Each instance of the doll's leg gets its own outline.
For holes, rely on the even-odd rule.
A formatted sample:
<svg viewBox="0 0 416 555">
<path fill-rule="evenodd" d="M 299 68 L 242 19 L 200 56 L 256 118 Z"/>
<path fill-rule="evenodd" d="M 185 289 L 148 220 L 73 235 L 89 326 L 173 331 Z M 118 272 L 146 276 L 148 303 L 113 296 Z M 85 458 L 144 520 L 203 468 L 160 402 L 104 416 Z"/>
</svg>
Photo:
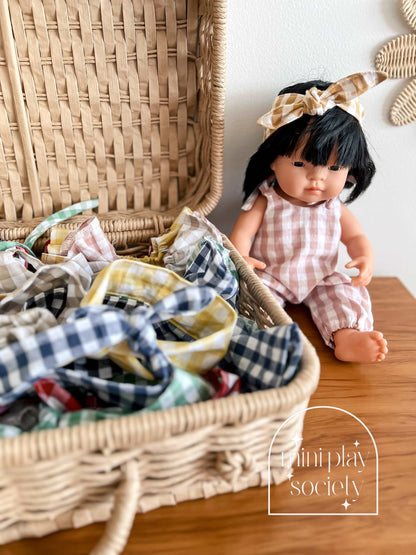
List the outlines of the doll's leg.
<svg viewBox="0 0 416 555">
<path fill-rule="evenodd" d="M 349 283 L 341 283 L 337 284 L 327 284 L 316 287 L 305 301 L 309 308 L 313 319 L 326 344 L 334 349 L 334 353 L 337 358 L 344 361 L 359 362 L 377 362 L 383 360 L 387 351 L 387 343 L 380 332 L 373 330 L 373 319 L 371 311 L 371 302 L 366 288 L 353 286 Z"/>
</svg>

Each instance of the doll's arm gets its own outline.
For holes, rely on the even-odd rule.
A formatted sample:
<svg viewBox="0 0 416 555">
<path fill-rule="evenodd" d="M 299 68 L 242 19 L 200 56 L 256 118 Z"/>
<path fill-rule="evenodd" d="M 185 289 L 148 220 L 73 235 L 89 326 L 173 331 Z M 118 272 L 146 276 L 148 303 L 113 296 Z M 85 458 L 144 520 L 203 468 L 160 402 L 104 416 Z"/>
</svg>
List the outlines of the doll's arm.
<svg viewBox="0 0 416 555">
<path fill-rule="evenodd" d="M 254 258 L 249 256 L 252 241 L 260 226 L 267 206 L 267 200 L 263 195 L 259 195 L 250 210 L 241 212 L 234 226 L 229 238 L 241 255 L 248 263 L 253 268 L 265 269 L 265 264 L 264 263 Z"/>
<path fill-rule="evenodd" d="M 342 205 L 341 220 L 341 226 L 342 230 L 341 239 L 342 243 L 346 246 L 348 253 L 351 257 L 351 261 L 344 266 L 347 268 L 356 268 L 360 271 L 359 275 L 352 278 L 352 284 L 356 286 L 366 286 L 371 281 L 374 265 L 374 253 L 370 242 L 364 233 L 362 228 L 356 217 L 347 209 L 345 205 Z"/>
</svg>

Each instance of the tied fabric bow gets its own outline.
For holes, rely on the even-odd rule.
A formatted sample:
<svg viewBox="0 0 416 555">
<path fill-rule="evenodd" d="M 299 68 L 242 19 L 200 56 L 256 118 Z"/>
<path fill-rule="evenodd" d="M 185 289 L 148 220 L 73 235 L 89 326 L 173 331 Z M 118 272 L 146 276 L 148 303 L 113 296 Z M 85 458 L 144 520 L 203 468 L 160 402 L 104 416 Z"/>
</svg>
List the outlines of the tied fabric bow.
<svg viewBox="0 0 416 555">
<path fill-rule="evenodd" d="M 177 366 L 191 372 L 199 372 L 213 367 L 226 353 L 237 315 L 230 305 L 215 293 L 212 303 L 193 316 L 187 316 L 184 311 L 179 310 L 172 323 L 184 330 L 194 341 L 180 343 L 167 341 L 161 341 L 162 348 L 171 358 L 173 363 Z M 157 267 L 133 259 L 120 259 L 113 262 L 102 270 L 81 302 L 81 306 L 101 305 L 106 294 L 115 294 L 152 305 L 174 292 L 189 287 L 189 282 L 165 268 Z M 124 369 L 147 376 L 136 359 L 130 355 L 127 346 L 123 343 L 110 353 L 109 357 Z"/>
<path fill-rule="evenodd" d="M 169 320 L 177 316 L 193 316 L 211 304 L 216 297 L 215 291 L 209 287 L 189 286 L 176 291 L 149 307 L 140 305 L 129 314 L 120 309 L 103 305 L 78 308 L 68 319 L 66 323 L 17 341 L 0 350 L 0 406 L 8 405 L 18 398 L 40 379 L 56 375 L 66 383 L 74 385 L 80 385 L 96 393 L 102 399 L 133 410 L 140 409 L 154 401 L 166 389 L 173 379 L 175 367 L 169 352 L 165 351 L 157 340 L 154 325 L 160 321 Z M 140 358 L 144 367 L 151 371 L 153 379 L 145 385 L 120 384 L 93 376 L 87 371 L 75 371 L 65 368 L 71 362 L 84 357 L 101 357 L 117 348 L 122 341 L 126 342 L 131 353 Z"/>
<path fill-rule="evenodd" d="M 322 115 L 327 111 L 337 106 L 352 115 L 361 123 L 364 116 L 364 110 L 358 98 L 362 94 L 383 81 L 387 78 L 387 74 L 379 71 L 370 71 L 354 74 L 339 80 L 332 84 L 325 90 L 320 90 L 315 87 L 307 90 L 305 94 L 291 93 L 283 94 L 276 97 L 269 112 L 260 117 L 257 123 L 265 129 L 264 140 L 279 128 L 307 114 L 313 116 Z"/>
</svg>

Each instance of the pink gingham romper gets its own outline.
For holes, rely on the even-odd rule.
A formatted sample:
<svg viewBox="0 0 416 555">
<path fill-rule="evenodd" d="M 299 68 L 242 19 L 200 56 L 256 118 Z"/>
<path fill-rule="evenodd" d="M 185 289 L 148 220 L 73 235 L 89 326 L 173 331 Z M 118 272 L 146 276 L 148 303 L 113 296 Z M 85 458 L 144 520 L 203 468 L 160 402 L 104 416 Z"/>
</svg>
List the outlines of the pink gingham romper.
<svg viewBox="0 0 416 555">
<path fill-rule="evenodd" d="M 371 331 L 373 327 L 373 319 L 371 311 L 371 302 L 366 288 L 353 286 L 349 276 L 336 271 L 341 233 L 341 202 L 338 197 L 322 203 L 308 206 L 294 205 L 280 196 L 272 185 L 265 181 L 251 194 L 242 207 L 243 210 L 250 210 L 260 192 L 267 200 L 267 206 L 262 222 L 251 247 L 249 255 L 266 263 L 265 270 L 256 269 L 256 273 L 268 287 L 282 306 L 287 302 L 295 304 L 303 303 L 309 307 L 314 322 L 327 345 L 334 349 L 333 333 L 342 328 L 353 328 L 362 331 Z"/>
</svg>

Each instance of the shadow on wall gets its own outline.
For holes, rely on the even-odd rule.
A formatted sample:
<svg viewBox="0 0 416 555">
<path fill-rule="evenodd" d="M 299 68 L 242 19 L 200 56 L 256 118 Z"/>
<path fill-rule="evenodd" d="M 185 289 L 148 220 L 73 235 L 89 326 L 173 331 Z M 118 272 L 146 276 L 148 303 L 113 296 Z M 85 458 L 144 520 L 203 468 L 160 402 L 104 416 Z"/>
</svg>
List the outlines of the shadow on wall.
<svg viewBox="0 0 416 555">
<path fill-rule="evenodd" d="M 263 131 L 256 123 L 258 118 L 268 110 L 273 100 L 272 95 L 268 94 L 261 94 L 258 90 L 253 89 L 227 99 L 225 114 L 224 163 L 224 176 L 222 197 L 216 209 L 209 215 L 209 219 L 225 234 L 229 235 L 240 212 L 243 198 L 242 188 L 246 166 L 251 156 L 262 142 Z"/>
</svg>

